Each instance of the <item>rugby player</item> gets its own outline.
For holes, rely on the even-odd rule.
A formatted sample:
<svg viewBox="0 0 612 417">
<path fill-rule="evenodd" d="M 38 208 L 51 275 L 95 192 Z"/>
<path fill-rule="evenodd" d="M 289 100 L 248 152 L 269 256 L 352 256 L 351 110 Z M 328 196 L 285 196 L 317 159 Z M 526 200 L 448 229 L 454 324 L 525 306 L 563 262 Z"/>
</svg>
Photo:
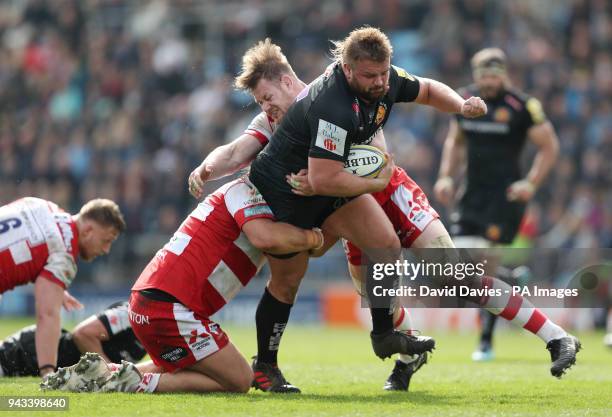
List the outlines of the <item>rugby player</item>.
<svg viewBox="0 0 612 417">
<path fill-rule="evenodd" d="M 153 360 L 155 369 L 140 374 L 138 366 L 124 360 L 119 367 L 109 367 L 99 355 L 89 354 L 83 356 L 72 372 L 55 372 L 42 383 L 41 388 L 77 391 L 167 392 L 247 392 L 254 377 L 250 365 L 230 341 L 226 333 L 210 317 L 234 297 L 251 279 L 263 265 L 264 259 L 262 252 L 281 254 L 320 248 L 325 243 L 320 230 L 304 230 L 288 224 L 274 221 L 273 214 L 255 187 L 244 177 L 226 184 L 210 195 L 186 218 L 170 240 L 152 259 L 133 286 L 129 309 L 129 319 L 134 332 Z"/>
<path fill-rule="evenodd" d="M 238 87 L 245 89 L 253 95 L 263 111 L 255 117 L 241 136 L 230 143 L 214 149 L 190 175 L 189 190 L 195 198 L 202 198 L 205 182 L 231 174 L 248 165 L 267 144 L 274 130 L 299 93 L 306 85 L 296 75 L 279 47 L 267 39 L 252 47 L 243 57 L 243 74 L 252 74 L 250 82 L 256 86 L 251 89 L 237 82 Z M 423 193 L 401 168 L 395 167 L 392 178 L 385 190 L 373 195 L 391 219 L 404 247 L 410 247 L 431 219 L 439 217 L 429 205 Z M 267 391 L 280 392 L 299 392 L 298 388 L 287 382 L 277 366 L 277 352 L 282 332 L 278 336 L 271 348 L 268 339 L 258 337 L 258 357 L 263 359 L 254 362 L 255 379 L 254 386 Z M 426 354 L 417 355 L 401 355 L 385 389 L 407 390 L 411 375 L 426 361 Z M 302 275 L 291 274 L 297 280 L 291 281 L 293 289 L 287 291 L 287 275 L 283 276 L 281 281 L 272 276 L 267 285 L 266 293 L 291 308 Z M 410 193 L 415 197 L 410 201 L 422 210 L 414 223 L 408 213 L 403 213 L 391 200 L 394 193 L 405 201 Z M 410 315 L 406 309 L 399 308 L 394 311 L 394 323 L 396 330 L 411 331 Z M 353 277 L 360 277 L 360 269 L 352 265 L 360 265 L 361 257 L 359 250 L 351 243 L 348 255 L 350 271 Z M 262 310 L 258 307 L 257 320 L 262 320 Z M 306 193 L 307 182 L 297 192 Z M 300 187 L 301 179 L 296 177 L 295 186 Z M 361 289 L 360 279 L 356 278 L 357 289 Z M 379 145 L 384 149 L 384 137 Z M 382 131 L 377 135 L 382 137 Z"/>
<path fill-rule="evenodd" d="M 277 217 L 296 225 L 321 225 L 328 233 L 345 238 L 364 250 L 377 263 L 393 262 L 399 258 L 401 244 L 393 226 L 373 197 L 365 193 L 381 191 L 388 185 L 388 176 L 381 185 L 378 178 L 361 178 L 342 171 L 344 163 L 352 143 L 372 143 L 388 118 L 393 104 L 401 101 L 432 105 L 440 110 L 451 112 L 462 112 L 467 116 L 477 116 L 485 112 L 484 103 L 477 97 L 465 101 L 447 86 L 432 80 L 416 78 L 401 69 L 390 65 L 391 47 L 385 35 L 373 28 L 363 28 L 352 32 L 346 41 L 337 43 L 335 51 L 336 63 L 298 95 L 297 100 L 288 110 L 267 146 L 251 165 L 250 178 L 258 186 Z M 389 308 L 377 308 L 371 307 L 373 327 L 371 337 L 374 353 L 382 358 L 398 353 L 412 354 L 421 353 L 415 345 L 424 341 L 394 330 Z M 265 311 L 267 320 L 258 324 L 263 340 L 277 339 L 287 320 L 289 310 L 264 293 L 260 308 Z M 284 177 L 308 168 L 308 180 L 315 192 L 314 196 L 307 197 L 294 193 Z M 305 254 L 298 254 L 289 259 L 275 261 L 299 270 L 305 270 L 308 258 Z M 243 74 L 244 86 L 251 89 L 255 86 L 249 82 L 250 74 Z M 371 248 L 383 249 L 374 252 Z M 394 168 L 391 162 L 387 168 Z"/>
<path fill-rule="evenodd" d="M 465 97 L 476 93 L 483 98 L 489 110 L 488 114 L 476 120 L 468 120 L 459 116 L 452 120 L 443 150 L 439 175 L 434 190 L 437 199 L 444 205 L 449 205 L 455 193 L 454 178 L 467 161 L 466 182 L 467 186 L 459 201 L 457 213 L 450 229 L 455 245 L 468 248 L 480 248 L 499 247 L 512 243 L 518 232 L 528 202 L 545 179 L 558 156 L 559 143 L 553 127 L 547 119 L 538 100 L 513 87 L 508 76 L 506 54 L 499 48 L 486 48 L 476 53 L 471 61 L 473 76 L 475 83 L 458 91 Z M 479 347 L 471 356 L 476 362 L 493 359 L 492 338 L 497 316 L 488 312 L 484 312 Z M 538 150 L 530 169 L 524 178 L 520 171 L 520 158 L 527 139 L 535 144 Z M 487 267 L 494 268 L 490 261 Z"/>
<path fill-rule="evenodd" d="M 131 329 L 128 317 L 128 302 L 119 302 L 112 305 L 98 314 L 90 317 L 77 325 L 73 331 L 61 330 L 57 355 L 57 367 L 66 367 L 76 364 L 84 352 L 97 352 L 108 362 L 119 363 L 123 360 L 138 362 L 147 354 L 144 348 L 138 340 Z M 22 329 L 0 342 L 0 376 L 35 376 L 39 374 L 35 343 L 36 326 L 32 325 Z"/>
<path fill-rule="evenodd" d="M 387 240 L 386 229 L 396 238 L 393 227 L 384 216 L 377 217 L 379 206 L 371 205 L 367 194 L 353 199 L 347 198 L 379 187 L 374 179 L 362 178 L 343 172 L 343 166 L 352 143 L 369 143 L 388 118 L 391 107 L 395 101 L 414 101 L 468 117 L 478 117 L 486 113 L 486 104 L 477 96 L 464 99 L 448 87 L 435 81 L 415 77 L 389 64 L 392 48 L 386 35 L 374 28 L 362 28 L 353 31 L 345 40 L 337 43 L 334 52 L 336 63 L 332 70 L 322 75 L 298 95 L 296 102 L 289 108 L 267 146 L 251 165 L 250 177 L 279 219 L 304 227 L 322 224 L 330 233 L 347 238 L 362 249 L 374 247 L 394 249 L 396 243 Z M 551 321 L 528 301 L 518 296 L 510 296 L 511 288 L 502 281 L 480 275 L 468 283 L 475 289 L 496 289 L 509 297 L 478 297 L 475 290 L 466 298 L 539 336 L 546 342 L 551 355 L 551 374 L 560 377 L 574 363 L 580 342 Z M 372 308 L 373 324 L 372 340 L 375 353 L 382 358 L 394 353 L 403 353 L 399 333 L 392 330 L 393 324 L 387 308 Z M 441 221 L 432 221 L 421 236 L 427 242 L 424 247 L 448 249 L 455 248 Z M 308 168 L 308 181 L 316 195 L 311 197 L 297 195 L 286 181 L 286 176 Z M 267 310 L 274 319 L 269 319 L 263 334 L 272 335 L 280 320 L 286 321 L 281 308 L 273 307 Z M 286 261 L 294 268 L 304 268 L 308 258 L 300 254 Z M 435 277 L 440 284 L 459 285 L 459 280 L 443 281 L 445 277 Z M 376 117 L 382 107 L 384 114 L 381 118 Z M 374 262 L 385 262 L 372 256 Z"/>
<path fill-rule="evenodd" d="M 38 373 L 42 376 L 54 371 L 57 365 L 57 350 L 61 332 L 60 311 L 62 304 L 69 295 L 65 294 L 65 289 L 72 283 L 77 271 L 76 261 L 78 256 L 87 261 L 108 253 L 113 242 L 125 228 L 125 222 L 117 204 L 108 199 L 94 199 L 85 204 L 75 216 L 65 212 L 52 202 L 32 197 L 25 197 L 0 208 L 0 294 L 17 286 L 33 282 L 35 302 L 37 330 L 34 337 Z"/>
</svg>

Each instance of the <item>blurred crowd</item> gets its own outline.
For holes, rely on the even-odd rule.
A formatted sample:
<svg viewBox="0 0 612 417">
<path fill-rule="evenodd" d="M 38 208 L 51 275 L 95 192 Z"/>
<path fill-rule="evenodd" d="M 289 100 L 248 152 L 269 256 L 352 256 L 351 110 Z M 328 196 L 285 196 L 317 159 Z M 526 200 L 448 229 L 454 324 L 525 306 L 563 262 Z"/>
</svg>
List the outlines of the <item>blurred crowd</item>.
<svg viewBox="0 0 612 417">
<path fill-rule="evenodd" d="M 0 4 L 0 203 L 4 204 L 21 196 L 32 195 L 53 200 L 71 212 L 93 196 L 117 200 L 126 216 L 128 232 L 115 247 L 107 263 L 132 265 L 136 274 L 196 204 L 187 192 L 186 176 L 210 150 L 238 136 L 258 110 L 250 97 L 233 89 L 232 78 L 240 69 L 240 57 L 248 47 L 267 36 L 282 46 L 299 77 L 308 82 L 313 79 L 329 64 L 329 39 L 341 39 L 354 27 L 367 23 L 384 29 L 395 47 L 394 63 L 418 75 L 438 79 L 455 88 L 471 83 L 469 59 L 480 47 L 501 46 L 509 56 L 511 76 L 515 85 L 540 99 L 561 140 L 561 154 L 552 174 L 529 209 L 529 233 L 543 245 L 570 247 L 612 247 L 612 107 L 611 8 L 608 0 L 325 0 L 268 1 L 124 0 L 3 0 Z M 414 106 L 398 105 L 384 131 L 397 161 L 431 196 L 449 116 Z M 526 164 L 534 152 L 526 151 Z M 446 217 L 450 214 L 432 202 Z"/>
</svg>

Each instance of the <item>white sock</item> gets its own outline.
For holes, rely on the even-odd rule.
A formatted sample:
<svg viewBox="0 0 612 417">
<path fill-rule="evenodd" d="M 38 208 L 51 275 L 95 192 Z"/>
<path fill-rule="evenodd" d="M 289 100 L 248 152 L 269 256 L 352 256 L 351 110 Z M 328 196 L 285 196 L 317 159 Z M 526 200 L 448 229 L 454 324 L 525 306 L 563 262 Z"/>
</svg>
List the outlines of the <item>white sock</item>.
<svg viewBox="0 0 612 417">
<path fill-rule="evenodd" d="M 410 334 L 412 327 L 411 317 L 409 311 L 403 307 L 399 307 L 395 309 L 393 318 L 394 322 L 394 328 L 397 330 L 405 331 Z M 415 361 L 418 357 L 418 355 L 399 354 L 399 360 L 404 363 L 408 364 Z"/>
<path fill-rule="evenodd" d="M 483 287 L 494 288 L 501 289 L 502 296 L 492 299 L 486 298 L 481 301 L 481 306 L 493 314 L 497 315 L 507 320 L 512 324 L 518 327 L 521 327 L 533 333 L 547 343 L 551 340 L 567 336 L 567 332 L 562 328 L 554 323 L 528 300 L 519 295 L 512 295 L 511 287 L 505 282 L 495 278 L 489 277 L 483 277 Z"/>
<path fill-rule="evenodd" d="M 141 380 L 136 389 L 136 392 L 144 392 L 151 393 L 155 391 L 159 382 L 161 374 L 159 373 L 144 373 Z"/>
</svg>

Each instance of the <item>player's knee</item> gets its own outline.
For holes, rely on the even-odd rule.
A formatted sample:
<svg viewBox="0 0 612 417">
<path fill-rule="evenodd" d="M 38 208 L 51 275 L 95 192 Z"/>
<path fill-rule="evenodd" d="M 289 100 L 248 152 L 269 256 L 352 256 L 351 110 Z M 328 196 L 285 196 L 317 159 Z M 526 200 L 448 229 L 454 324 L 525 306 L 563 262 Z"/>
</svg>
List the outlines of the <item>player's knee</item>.
<svg viewBox="0 0 612 417">
<path fill-rule="evenodd" d="M 401 243 L 398 237 L 395 233 L 386 233 L 383 237 L 377 240 L 377 246 L 383 249 L 392 250 L 401 250 Z"/>
</svg>

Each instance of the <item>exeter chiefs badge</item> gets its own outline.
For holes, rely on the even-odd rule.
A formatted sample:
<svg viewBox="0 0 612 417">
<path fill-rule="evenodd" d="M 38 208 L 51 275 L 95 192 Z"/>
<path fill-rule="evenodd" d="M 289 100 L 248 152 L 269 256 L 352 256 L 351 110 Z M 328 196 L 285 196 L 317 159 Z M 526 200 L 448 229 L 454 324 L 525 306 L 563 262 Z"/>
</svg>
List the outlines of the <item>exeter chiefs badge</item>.
<svg viewBox="0 0 612 417">
<path fill-rule="evenodd" d="M 510 119 L 510 112 L 507 108 L 503 107 L 500 107 L 495 111 L 494 115 L 494 119 L 496 122 L 505 123 L 509 121 Z"/>
<path fill-rule="evenodd" d="M 382 123 L 386 114 L 387 107 L 385 103 L 380 103 L 377 109 L 377 111 L 375 119 L 375 124 L 378 125 Z"/>
</svg>

